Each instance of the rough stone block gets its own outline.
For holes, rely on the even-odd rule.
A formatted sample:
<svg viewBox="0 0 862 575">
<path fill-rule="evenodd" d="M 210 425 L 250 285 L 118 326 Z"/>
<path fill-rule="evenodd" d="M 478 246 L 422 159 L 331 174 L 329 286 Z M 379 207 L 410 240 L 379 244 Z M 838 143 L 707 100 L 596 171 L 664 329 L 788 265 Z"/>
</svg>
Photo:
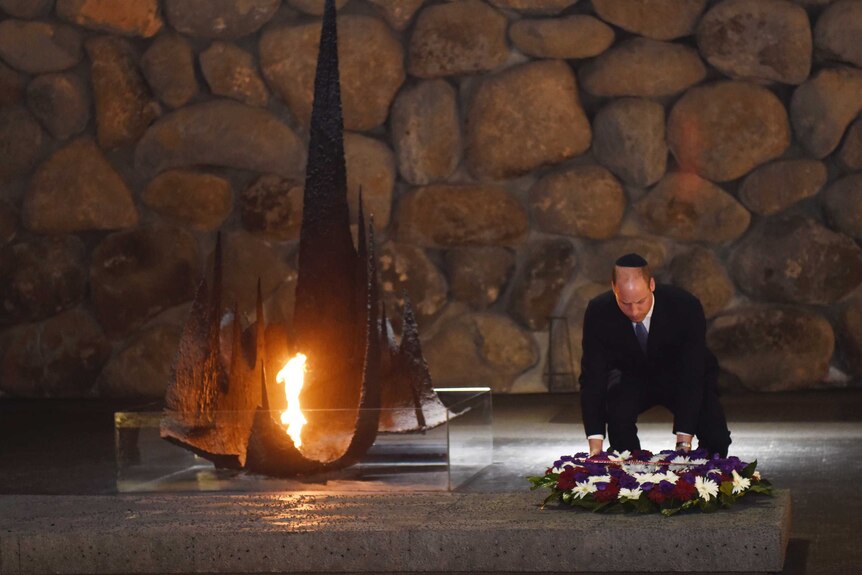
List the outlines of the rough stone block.
<svg viewBox="0 0 862 575">
<path fill-rule="evenodd" d="M 478 572 L 716 571 L 775 572 L 782 570 L 790 531 L 790 494 L 782 489 L 772 498 L 754 497 L 731 510 L 710 514 L 684 514 L 673 517 L 593 514 L 578 510 L 539 507 L 541 493 L 432 493 L 348 495 L 314 494 L 75 496 L 0 496 L 0 571 L 5 575 L 72 573 L 107 574 L 185 573 Z"/>
</svg>

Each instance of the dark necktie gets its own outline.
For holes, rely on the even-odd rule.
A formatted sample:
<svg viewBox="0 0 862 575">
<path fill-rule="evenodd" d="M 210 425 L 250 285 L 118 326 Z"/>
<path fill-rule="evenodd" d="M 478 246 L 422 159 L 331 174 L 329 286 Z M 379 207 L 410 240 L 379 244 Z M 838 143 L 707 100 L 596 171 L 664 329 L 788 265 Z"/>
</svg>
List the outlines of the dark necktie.
<svg viewBox="0 0 862 575">
<path fill-rule="evenodd" d="M 646 328 L 642 322 L 637 322 L 635 325 L 635 333 L 638 341 L 642 350 L 645 355 L 647 354 L 647 350 L 648 332 Z"/>
</svg>

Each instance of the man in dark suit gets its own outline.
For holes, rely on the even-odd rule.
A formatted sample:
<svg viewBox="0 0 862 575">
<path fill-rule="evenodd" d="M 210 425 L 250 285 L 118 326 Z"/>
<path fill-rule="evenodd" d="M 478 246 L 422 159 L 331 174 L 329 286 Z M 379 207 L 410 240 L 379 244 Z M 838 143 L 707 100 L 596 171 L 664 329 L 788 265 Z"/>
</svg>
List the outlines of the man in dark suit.
<svg viewBox="0 0 862 575">
<path fill-rule="evenodd" d="M 673 413 L 677 450 L 690 451 L 693 435 L 698 437 L 700 447 L 725 457 L 731 441 L 724 414 L 718 399 L 716 385 L 719 365 L 705 343 L 706 323 L 702 306 L 696 297 L 682 289 L 667 285 L 656 285 L 646 260 L 637 254 L 628 254 L 616 260 L 612 278 L 612 290 L 602 294 L 590 301 L 585 313 L 583 329 L 583 351 L 580 380 L 583 419 L 591 454 L 601 451 L 607 425 L 610 448 L 619 452 L 640 449 L 636 423 L 639 414 L 656 405 L 663 405 Z"/>
</svg>

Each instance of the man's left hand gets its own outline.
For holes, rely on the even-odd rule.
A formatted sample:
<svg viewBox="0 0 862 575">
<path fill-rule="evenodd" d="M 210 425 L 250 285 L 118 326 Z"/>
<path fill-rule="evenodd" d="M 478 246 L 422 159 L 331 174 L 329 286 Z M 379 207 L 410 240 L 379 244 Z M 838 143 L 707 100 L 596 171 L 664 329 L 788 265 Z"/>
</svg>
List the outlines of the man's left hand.
<svg viewBox="0 0 862 575">
<path fill-rule="evenodd" d="M 691 452 L 691 444 L 693 437 L 692 435 L 681 433 L 676 433 L 676 451 Z"/>
</svg>

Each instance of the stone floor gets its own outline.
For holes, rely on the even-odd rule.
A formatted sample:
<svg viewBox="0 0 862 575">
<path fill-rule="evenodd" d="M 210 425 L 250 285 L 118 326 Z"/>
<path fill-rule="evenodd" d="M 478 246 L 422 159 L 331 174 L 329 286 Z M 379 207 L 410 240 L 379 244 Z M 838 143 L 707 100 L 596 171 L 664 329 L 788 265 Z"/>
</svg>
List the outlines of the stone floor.
<svg viewBox="0 0 862 575">
<path fill-rule="evenodd" d="M 734 442 L 730 452 L 746 460 L 758 459 L 760 471 L 778 487 L 791 489 L 793 501 L 793 529 L 784 574 L 862 574 L 862 547 L 858 543 L 862 526 L 862 491 L 857 484 L 862 473 L 862 391 L 851 391 L 827 391 L 765 395 L 737 395 L 724 398 Z M 139 405 L 59 401 L 37 402 L 0 399 L 0 494 L 111 494 L 114 490 L 113 411 Z M 576 395 L 532 395 L 528 396 L 498 396 L 494 398 L 495 463 L 465 487 L 465 491 L 517 491 L 526 489 L 525 475 L 540 472 L 557 456 L 585 448 Z M 668 448 L 673 441 L 668 414 L 658 409 L 643 414 L 640 427 L 643 447 L 655 450 Z"/>
</svg>

